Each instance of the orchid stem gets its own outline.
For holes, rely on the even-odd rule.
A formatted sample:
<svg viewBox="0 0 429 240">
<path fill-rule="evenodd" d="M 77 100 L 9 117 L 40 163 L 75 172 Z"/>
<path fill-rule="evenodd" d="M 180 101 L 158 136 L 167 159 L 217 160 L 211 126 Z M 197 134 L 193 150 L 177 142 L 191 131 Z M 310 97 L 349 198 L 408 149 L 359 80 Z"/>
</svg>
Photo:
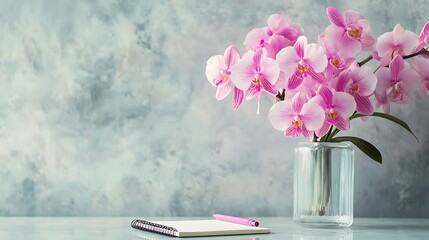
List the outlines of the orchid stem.
<svg viewBox="0 0 429 240">
<path fill-rule="evenodd" d="M 367 63 L 368 62 L 373 59 L 373 56 L 371 55 L 369 56 L 365 59 L 360 62 L 358 62 L 359 67 Z"/>
</svg>

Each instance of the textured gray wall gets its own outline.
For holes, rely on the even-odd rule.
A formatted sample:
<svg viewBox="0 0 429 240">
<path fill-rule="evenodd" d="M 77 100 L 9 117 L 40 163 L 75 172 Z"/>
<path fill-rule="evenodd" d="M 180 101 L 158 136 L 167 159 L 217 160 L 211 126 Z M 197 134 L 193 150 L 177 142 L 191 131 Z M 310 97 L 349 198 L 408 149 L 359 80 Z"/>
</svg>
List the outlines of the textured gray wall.
<svg viewBox="0 0 429 240">
<path fill-rule="evenodd" d="M 260 115 L 256 115 L 255 101 L 247 102 L 237 111 L 231 110 L 231 97 L 219 103 L 214 99 L 215 90 L 205 78 L 205 63 L 210 56 L 221 53 L 229 44 L 237 44 L 243 52 L 242 41 L 251 28 L 264 26 L 269 15 L 279 13 L 301 24 L 310 40 L 315 42 L 317 34 L 328 25 L 325 8 L 332 4 L 342 11 L 352 8 L 362 13 L 371 23 L 375 38 L 398 23 L 418 33 L 428 19 L 429 6 L 426 1 L 392 1 L 384 0 L 344 2 L 336 1 L 160 1 L 145 0 L 141 1 L 11 1 L 1 1 L 0 16 L 0 171 L 0 216 L 86 216 L 90 215 L 207 216 L 215 211 L 241 215 L 288 216 L 292 215 L 292 165 L 294 145 L 304 138 L 287 138 L 270 126 L 266 116 L 272 100 L 263 97 Z M 353 122 L 351 133 L 373 142 L 382 151 L 385 161 L 381 166 L 356 151 L 355 216 L 386 216 L 429 217 L 429 102 L 416 95 L 416 102 L 410 106 L 393 106 L 392 113 L 408 122 L 420 140 L 419 144 L 405 131 L 393 124 L 377 119 L 371 119 L 367 123 Z"/>
</svg>

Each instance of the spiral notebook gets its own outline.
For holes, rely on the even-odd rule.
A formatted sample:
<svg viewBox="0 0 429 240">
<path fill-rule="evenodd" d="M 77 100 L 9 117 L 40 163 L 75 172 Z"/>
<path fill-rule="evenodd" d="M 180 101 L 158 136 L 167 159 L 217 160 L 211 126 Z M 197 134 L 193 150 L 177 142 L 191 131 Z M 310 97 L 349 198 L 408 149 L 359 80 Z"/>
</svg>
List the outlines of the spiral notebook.
<svg viewBox="0 0 429 240">
<path fill-rule="evenodd" d="M 239 224 L 216 220 L 196 220 L 174 221 L 152 221 L 140 220 L 136 219 L 131 222 L 131 226 L 137 229 L 161 234 L 173 237 L 187 237 L 210 236 L 231 235 L 254 234 L 265 234 L 271 232 L 268 228 L 249 226 Z"/>
</svg>

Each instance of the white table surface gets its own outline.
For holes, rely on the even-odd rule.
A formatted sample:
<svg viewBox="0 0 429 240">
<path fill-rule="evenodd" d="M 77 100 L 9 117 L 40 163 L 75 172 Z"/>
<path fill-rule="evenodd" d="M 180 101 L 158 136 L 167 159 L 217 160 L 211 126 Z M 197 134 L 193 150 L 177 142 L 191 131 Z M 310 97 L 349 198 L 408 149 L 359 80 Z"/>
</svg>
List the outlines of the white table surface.
<svg viewBox="0 0 429 240">
<path fill-rule="evenodd" d="M 132 220 L 136 218 L 148 220 L 178 220 L 201 219 L 209 219 L 207 218 L 160 218 L 130 217 L 111 217 L 105 218 L 89 217 L 83 218 L 67 217 L 0 217 L 0 240 L 11 239 L 94 239 L 101 239 L 105 240 L 112 239 L 178 239 L 161 235 L 146 232 L 131 228 L 130 224 Z M 293 223 L 291 218 L 255 218 L 260 221 L 262 227 L 267 227 L 271 229 L 271 234 L 225 236 L 219 237 L 187 238 L 193 240 L 201 239 L 214 240 L 239 240 L 256 239 L 260 240 L 271 239 L 291 239 L 298 240 L 339 239 L 348 240 L 371 239 L 429 239 L 429 219 L 375 218 L 355 218 L 353 226 L 349 228 L 331 229 L 305 228 Z"/>
</svg>

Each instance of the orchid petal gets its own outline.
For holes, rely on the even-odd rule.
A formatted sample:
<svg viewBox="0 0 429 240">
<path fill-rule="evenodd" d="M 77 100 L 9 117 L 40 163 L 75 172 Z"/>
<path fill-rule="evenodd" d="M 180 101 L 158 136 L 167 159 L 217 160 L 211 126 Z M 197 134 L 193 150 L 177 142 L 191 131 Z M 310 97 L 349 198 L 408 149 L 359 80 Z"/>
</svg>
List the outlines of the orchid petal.
<svg viewBox="0 0 429 240">
<path fill-rule="evenodd" d="M 263 77 L 268 80 L 270 84 L 274 84 L 278 81 L 280 73 L 280 70 L 279 65 L 274 59 L 268 58 L 266 58 L 261 60 L 260 69 L 261 67 L 261 72 L 263 73 Z"/>
<path fill-rule="evenodd" d="M 357 105 L 357 112 L 358 112 L 364 115 L 369 115 L 373 114 L 374 110 L 372 105 L 369 99 L 369 97 L 357 95 L 354 95 L 355 100 Z"/>
<path fill-rule="evenodd" d="M 413 67 L 420 75 L 423 78 L 429 77 L 429 59 L 423 58 L 422 58 L 416 57 L 418 58 L 413 58 L 412 64 L 413 62 Z"/>
<path fill-rule="evenodd" d="M 234 110 L 238 109 L 238 108 L 241 104 L 244 98 L 244 92 L 236 87 L 234 87 L 233 104 L 233 108 Z"/>
<path fill-rule="evenodd" d="M 282 49 L 287 46 L 291 46 L 293 45 L 291 41 L 282 36 L 278 35 L 272 35 L 269 40 L 268 45 L 266 48 L 268 53 L 268 57 L 275 59 L 278 52 Z"/>
<path fill-rule="evenodd" d="M 230 69 L 232 65 L 236 64 L 239 60 L 240 60 L 241 56 L 238 49 L 235 46 L 231 45 L 225 50 L 224 54 L 225 64 L 227 69 Z"/>
<path fill-rule="evenodd" d="M 403 39 L 402 42 L 403 53 L 406 54 L 411 54 L 418 42 L 418 36 L 414 33 L 408 30 L 406 30 L 402 38 Z"/>
<path fill-rule="evenodd" d="M 256 50 L 254 55 L 253 56 L 252 67 L 257 73 L 260 72 L 260 67 L 261 61 L 266 55 L 266 50 L 264 49 L 260 49 Z"/>
<path fill-rule="evenodd" d="M 314 137 L 314 131 L 310 131 L 305 128 L 305 125 L 302 130 L 302 133 L 305 138 L 309 141 L 313 141 Z"/>
<path fill-rule="evenodd" d="M 295 49 L 292 47 L 287 47 L 279 51 L 276 57 L 276 60 L 279 64 L 280 70 L 283 72 L 286 79 L 290 78 L 295 72 L 295 71 L 300 60 L 296 53 Z"/>
<path fill-rule="evenodd" d="M 303 105 L 300 116 L 301 116 L 301 119 L 306 127 L 309 131 L 314 131 L 322 127 L 323 123 L 325 119 L 325 114 L 323 109 L 317 103 L 313 101 L 309 101 Z"/>
<path fill-rule="evenodd" d="M 322 137 L 328 132 L 330 127 L 331 127 L 331 124 L 330 124 L 326 121 L 325 120 L 321 128 L 317 130 L 316 131 L 316 136 L 318 137 Z"/>
<path fill-rule="evenodd" d="M 267 32 L 268 28 L 266 27 L 262 28 L 256 28 L 252 30 L 246 35 L 246 40 L 245 38 L 244 44 L 247 50 L 255 50 L 259 48 L 268 40 L 269 36 Z"/>
<path fill-rule="evenodd" d="M 286 130 L 289 126 L 291 124 L 293 109 L 292 111 L 291 102 L 289 101 L 280 101 L 273 105 L 269 111 L 268 115 L 268 119 L 275 129 L 282 131 Z"/>
<path fill-rule="evenodd" d="M 300 128 L 294 127 L 291 123 L 287 128 L 284 133 L 286 137 L 287 136 L 292 136 L 296 137 L 301 135 L 302 131 L 302 128 Z"/>
<path fill-rule="evenodd" d="M 231 79 L 235 86 L 242 90 L 246 91 L 250 86 L 255 76 L 255 71 L 253 67 L 253 58 L 254 52 L 252 51 L 248 51 L 247 53 L 243 55 L 242 59 L 232 67 L 231 72 Z"/>
<path fill-rule="evenodd" d="M 393 80 L 398 80 L 399 74 L 404 68 L 404 61 L 402 57 L 403 56 L 398 55 L 397 56 L 393 58 L 393 59 L 390 63 L 391 76 Z"/>
<path fill-rule="evenodd" d="M 357 40 L 351 38 L 346 34 L 344 34 L 339 44 L 339 48 L 342 56 L 345 57 L 352 57 L 354 56 L 361 51 L 362 47 L 361 43 Z"/>
<path fill-rule="evenodd" d="M 325 76 L 321 73 L 316 73 L 314 69 L 311 67 L 309 68 L 308 69 L 308 73 L 312 78 L 314 80 L 318 83 L 324 83 L 326 80 Z"/>
<path fill-rule="evenodd" d="M 405 30 L 400 24 L 396 24 L 392 32 L 393 34 L 393 43 L 394 45 L 398 45 L 402 42 L 405 31 Z"/>
<path fill-rule="evenodd" d="M 289 25 L 289 21 L 281 15 L 277 14 L 273 14 L 268 18 L 267 23 L 269 30 L 273 32 L 271 33 L 276 33 Z"/>
<path fill-rule="evenodd" d="M 393 33 L 392 32 L 388 32 L 383 34 L 377 39 L 376 51 L 377 50 L 379 56 L 382 57 L 389 52 L 391 52 L 394 47 Z"/>
<path fill-rule="evenodd" d="M 412 94 L 418 87 L 420 82 L 420 78 L 418 74 L 413 70 L 409 68 L 404 68 L 403 71 L 401 71 L 397 79 L 405 83 L 404 86 L 405 92 L 406 90 L 407 95 L 412 96 Z"/>
<path fill-rule="evenodd" d="M 353 113 L 356 109 L 356 102 L 354 98 L 350 94 L 343 92 L 338 92 L 334 93 L 332 102 L 335 110 L 337 111 L 339 115 L 343 117 L 348 119 Z"/>
<path fill-rule="evenodd" d="M 360 38 L 361 41 L 362 51 L 372 51 L 373 49 L 373 47 L 376 41 L 375 40 L 372 36 L 369 35 L 365 35 Z"/>
<path fill-rule="evenodd" d="M 221 100 L 225 98 L 231 91 L 232 87 L 232 85 L 231 81 L 228 81 L 218 86 L 216 94 L 216 98 L 217 100 Z"/>
<path fill-rule="evenodd" d="M 312 43 L 305 46 L 304 57 L 305 58 L 307 63 L 313 68 L 315 72 L 319 73 L 324 71 L 328 63 L 328 62 L 325 51 L 321 46 L 317 44 Z"/>
<path fill-rule="evenodd" d="M 303 83 L 303 78 L 297 74 L 293 74 L 289 79 L 288 81 L 288 85 L 287 88 L 291 90 L 296 88 L 301 85 L 302 81 Z"/>
<path fill-rule="evenodd" d="M 295 42 L 298 38 L 298 37 L 302 35 L 302 33 L 300 29 L 301 28 L 298 24 L 299 28 L 299 29 L 292 27 L 286 27 L 277 32 L 276 34 L 280 35 L 292 42 Z"/>
<path fill-rule="evenodd" d="M 323 85 L 321 85 L 318 90 L 318 95 L 323 99 L 327 106 L 328 105 L 332 105 L 333 101 L 333 95 L 330 89 L 327 87 Z"/>
<path fill-rule="evenodd" d="M 339 129 L 343 131 L 346 131 L 350 129 L 350 121 L 347 117 L 347 119 L 344 118 L 340 115 L 339 114 L 336 118 L 336 121 L 335 126 Z"/>
<path fill-rule="evenodd" d="M 331 6 L 327 8 L 326 11 L 329 21 L 333 24 L 339 27 L 345 27 L 345 23 L 342 15 L 337 9 Z"/>
<path fill-rule="evenodd" d="M 308 103 L 308 97 L 305 93 L 301 92 L 297 92 L 294 96 L 291 101 L 291 104 L 293 112 L 297 113 L 301 112 L 303 106 L 307 101 Z"/>
<path fill-rule="evenodd" d="M 429 20 L 424 26 L 420 34 L 420 36 L 424 36 L 429 35 Z"/>
<path fill-rule="evenodd" d="M 348 10 L 344 11 L 344 19 L 347 25 L 355 23 L 364 18 L 363 17 L 360 13 L 359 13 L 353 10 Z"/>
<path fill-rule="evenodd" d="M 271 84 L 269 81 L 264 78 L 262 78 L 261 81 L 262 82 L 262 86 L 266 92 L 271 93 L 271 94 L 276 95 L 278 91 L 277 90 L 275 86 L 276 85 Z"/>
<path fill-rule="evenodd" d="M 220 73 L 225 69 L 225 64 L 224 59 L 222 55 L 215 55 L 217 56 L 213 56 L 208 59 L 206 67 L 206 76 L 209 82 L 214 86 L 216 86 L 216 79 L 217 81 L 220 77 Z"/>
<path fill-rule="evenodd" d="M 301 59 L 304 57 L 304 47 L 305 49 L 308 44 L 307 43 L 307 38 L 304 36 L 300 36 L 296 41 L 294 45 L 294 47 L 296 51 L 297 56 Z"/>
<path fill-rule="evenodd" d="M 364 66 L 363 67 L 354 69 L 351 72 L 351 78 L 358 84 L 360 89 L 359 91 L 359 95 L 366 96 L 367 96 L 371 95 L 374 91 L 376 87 L 377 82 L 377 78 L 370 67 Z"/>
<path fill-rule="evenodd" d="M 392 78 L 390 69 L 386 67 L 381 67 L 376 73 L 377 78 L 376 93 L 380 95 L 386 92 L 387 87 L 391 85 L 391 82 Z"/>
</svg>

